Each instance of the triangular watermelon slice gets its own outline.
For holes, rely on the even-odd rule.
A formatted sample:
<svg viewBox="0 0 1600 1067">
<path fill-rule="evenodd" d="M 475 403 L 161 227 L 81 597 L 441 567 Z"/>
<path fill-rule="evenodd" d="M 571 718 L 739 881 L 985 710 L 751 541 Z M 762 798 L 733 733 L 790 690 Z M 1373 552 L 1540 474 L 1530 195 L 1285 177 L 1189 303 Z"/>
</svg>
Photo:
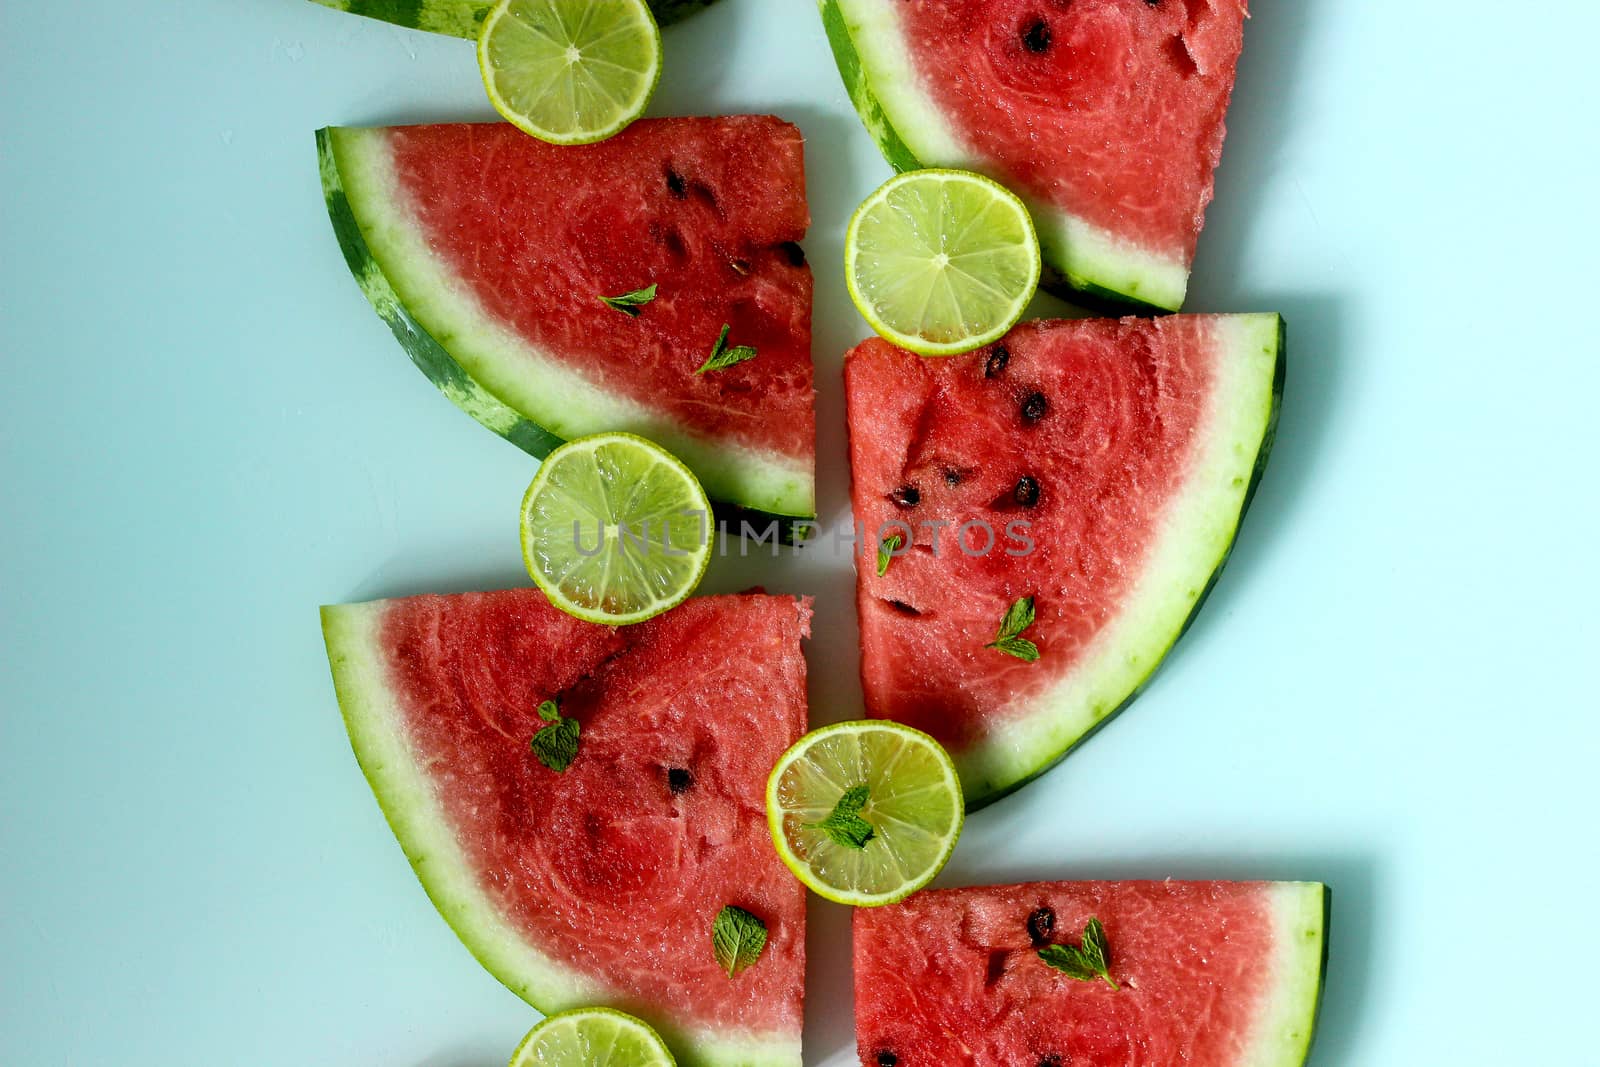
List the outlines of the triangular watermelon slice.
<svg viewBox="0 0 1600 1067">
<path fill-rule="evenodd" d="M 495 0 L 313 0 L 327 7 L 388 22 L 408 28 L 474 39 Z M 661 27 L 677 22 L 709 6 L 716 0 L 646 0 Z"/>
<path fill-rule="evenodd" d="M 641 120 L 606 142 L 583 146 L 550 146 L 501 123 L 319 131 L 321 174 L 332 221 L 351 270 L 415 363 L 457 404 L 484 424 L 541 458 L 562 440 L 610 429 L 632 431 L 664 445 L 694 469 L 711 498 L 778 517 L 810 517 L 814 512 L 814 407 L 810 349 L 812 278 L 798 242 L 808 227 L 801 132 L 771 116 Z M 755 358 L 699 374 L 727 327 L 726 345 L 755 348 Z M 622 311 L 601 302 L 653 286 L 655 299 Z"/>
<path fill-rule="evenodd" d="M 668 1039 L 682 1067 L 798 1067 L 804 976 L 804 891 L 773 852 L 764 814 L 764 785 L 771 766 L 806 727 L 805 669 L 799 642 L 808 631 L 810 608 L 790 597 L 755 595 L 700 598 L 638 626 L 615 630 L 566 617 L 534 589 L 426 597 L 323 608 L 323 626 L 337 693 L 358 761 L 430 898 L 477 959 L 513 991 L 546 1013 L 587 1005 L 610 1005 L 648 1020 Z M 720 968 L 712 946 L 713 922 L 729 904 L 764 921 L 769 939 L 759 961 L 733 978 Z M 550 726 L 538 709 L 547 700 L 578 725 L 578 750 L 565 772 L 554 771 L 532 751 L 532 737 Z"/>
<path fill-rule="evenodd" d="M 1043 4 L 1030 0 L 819 0 L 828 36 L 847 89 L 862 119 L 892 165 L 903 170 L 933 165 L 978 170 L 1013 188 L 1033 209 L 1048 279 L 1085 295 L 1172 310 L 1180 309 L 1224 138 L 1224 121 L 1241 47 L 1247 0 L 1076 0 Z"/>
<path fill-rule="evenodd" d="M 992 347 L 950 359 L 923 359 L 874 338 L 850 353 L 845 371 L 855 514 L 868 542 L 857 572 L 863 679 L 868 714 L 903 721 L 939 737 L 955 758 L 971 808 L 981 806 L 1042 772 L 1133 698 L 1189 623 L 1224 564 L 1273 440 L 1284 372 L 1281 318 L 1275 315 L 1027 322 Z M 1013 637 L 1038 649 L 1036 662 L 997 648 L 1007 613 L 1029 597 L 1036 617 Z M 880 577 L 872 563 L 881 540 L 898 535 L 909 544 Z"/>
<path fill-rule="evenodd" d="M 923 892 L 898 905 L 854 913 L 856 1024 L 861 1063 L 870 1067 L 1130 1067 L 1298 1067 L 1306 1060 L 1314 1032 L 1325 965 L 1328 891 L 1318 883 L 1164 882 L 1064 882 Z M 1091 919 L 1100 921 L 1110 977 L 1073 978 L 1046 964 L 1039 951 L 1048 944 L 1080 948 Z"/>
</svg>

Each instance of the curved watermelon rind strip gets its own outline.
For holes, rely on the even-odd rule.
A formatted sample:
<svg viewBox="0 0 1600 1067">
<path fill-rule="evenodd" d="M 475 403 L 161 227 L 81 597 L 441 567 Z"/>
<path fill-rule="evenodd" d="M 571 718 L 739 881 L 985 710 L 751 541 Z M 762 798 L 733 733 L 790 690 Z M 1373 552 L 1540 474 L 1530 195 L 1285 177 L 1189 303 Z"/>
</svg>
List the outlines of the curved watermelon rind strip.
<svg viewBox="0 0 1600 1067">
<path fill-rule="evenodd" d="M 1261 483 L 1276 436 L 1286 377 L 1286 325 L 1281 315 L 1275 314 L 1219 316 L 1218 321 L 1237 331 L 1233 353 L 1259 362 L 1257 387 L 1260 408 L 1240 413 L 1248 423 L 1242 436 L 1253 445 L 1235 475 L 1242 492 L 1236 495 L 1237 504 L 1223 504 L 1232 516 L 1216 534 L 1215 553 L 1186 613 L 1178 624 L 1139 652 L 1147 668 L 1115 706 L 1091 709 L 1093 721 L 1084 729 L 1067 728 L 1064 736 L 1040 740 L 1016 736 L 1028 724 L 1057 724 L 1083 713 L 1078 694 L 1049 693 L 1029 700 L 1028 713 L 1018 726 L 955 756 L 968 800 L 968 811 L 976 811 L 1011 794 L 1053 768 L 1141 696 L 1173 647 L 1188 632 L 1219 579 L 1235 545 L 1239 529 Z"/>
<path fill-rule="evenodd" d="M 916 76 L 900 43 L 894 17 L 880 0 L 818 0 L 819 10 L 838 71 L 857 114 L 890 165 L 900 172 L 935 166 L 987 172 L 982 161 L 955 137 L 931 100 L 915 86 Z M 1013 187 L 1033 213 L 1045 269 L 1044 287 L 1066 298 L 1125 312 L 1131 309 L 1180 310 L 1187 293 L 1189 270 L 1187 264 L 1140 249 L 1114 234 Z M 1005 182 L 1004 176 L 990 172 L 989 176 Z"/>
<path fill-rule="evenodd" d="M 348 267 L 366 297 L 413 362 L 446 397 L 476 421 L 540 460 L 567 440 L 502 401 L 459 362 L 412 313 L 375 255 L 350 200 L 335 141 L 367 132 L 324 127 L 316 132 L 319 172 L 329 218 Z M 715 507 L 718 522 L 741 533 L 745 522 L 762 537 L 767 529 L 776 529 L 778 542 L 789 545 L 801 544 L 817 531 L 813 516 L 752 507 L 719 499 Z M 706 487 L 715 499 L 714 483 Z"/>
<path fill-rule="evenodd" d="M 475 39 L 495 0 L 313 0 L 325 7 L 371 18 L 412 29 L 468 39 Z M 682 20 L 710 5 L 716 0 L 646 0 L 660 26 L 665 26 Z"/>
<path fill-rule="evenodd" d="M 355 757 L 392 831 L 434 907 L 474 958 L 509 990 L 544 1014 L 597 1005 L 613 1006 L 646 1019 L 670 1045 L 680 1067 L 801 1067 L 799 1040 L 783 1034 L 753 1034 L 743 1039 L 730 1036 L 724 1028 L 681 1026 L 625 998 L 611 997 L 596 979 L 565 966 L 535 949 L 510 926 L 478 885 L 402 729 L 404 714 L 392 688 L 380 638 L 385 601 L 321 607 L 322 629 L 338 701 Z"/>
<path fill-rule="evenodd" d="M 1327 972 L 1332 890 L 1321 883 L 1272 883 L 1278 949 L 1268 1001 L 1240 1063 L 1246 1067 L 1301 1067 L 1308 1060 L 1318 1025 Z"/>
</svg>

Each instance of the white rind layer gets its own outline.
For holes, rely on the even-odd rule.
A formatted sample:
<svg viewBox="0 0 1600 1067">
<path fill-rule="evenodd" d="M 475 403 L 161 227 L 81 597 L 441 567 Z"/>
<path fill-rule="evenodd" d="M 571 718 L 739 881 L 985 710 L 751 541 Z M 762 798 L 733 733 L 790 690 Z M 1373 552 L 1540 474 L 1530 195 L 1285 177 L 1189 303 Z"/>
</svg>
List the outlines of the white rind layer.
<svg viewBox="0 0 1600 1067">
<path fill-rule="evenodd" d="M 1270 884 L 1276 940 L 1267 997 L 1236 1067 L 1301 1067 L 1309 1054 L 1315 1027 L 1323 977 L 1327 931 L 1328 891 L 1324 884 L 1287 882 Z"/>
<path fill-rule="evenodd" d="M 1134 588 L 1123 598 L 1121 611 L 1102 629 L 1067 679 L 1043 693 L 1026 695 L 997 717 L 998 724 L 984 741 L 963 753 L 959 762 L 969 797 L 999 794 L 1018 785 L 1051 764 L 1042 753 L 1061 754 L 1072 747 L 1132 698 L 1179 637 L 1230 551 L 1272 425 L 1277 401 L 1281 318 L 1274 314 L 1211 317 L 1218 374 L 1207 393 L 1213 404 L 1197 433 L 1199 450 L 1164 519 Z"/>
<path fill-rule="evenodd" d="M 904 45 L 904 30 L 895 0 L 821 0 L 826 19 L 831 5 L 842 20 L 854 52 L 854 70 L 843 56 L 839 64 L 853 102 L 873 137 L 896 167 L 933 166 L 972 170 L 1006 183 L 1007 179 L 960 137 L 939 109 Z M 1111 295 L 1169 310 L 1179 310 L 1185 298 L 1190 273 L 1186 262 L 1145 249 L 1021 189 L 1013 188 L 1033 213 L 1044 262 L 1074 288 Z"/>
<path fill-rule="evenodd" d="M 586 1006 L 604 1005 L 610 998 L 604 985 L 593 977 L 568 968 L 527 941 L 481 888 L 404 730 L 405 715 L 394 694 L 380 638 L 386 602 L 322 607 L 322 626 L 338 699 L 355 755 L 397 839 L 435 907 L 478 961 L 513 992 L 545 1014 Z M 722 1028 L 671 1026 L 667 1020 L 648 1019 L 674 1048 L 680 1067 L 800 1067 L 800 1036 L 782 1033 L 739 1035 Z"/>
<path fill-rule="evenodd" d="M 396 178 L 387 137 L 382 129 L 336 128 L 329 131 L 338 174 L 356 222 L 372 256 L 405 309 L 489 395 L 564 440 L 606 431 L 629 431 L 661 444 L 692 468 L 710 496 L 759 511 L 800 516 L 814 515 L 814 475 L 808 465 L 778 454 L 728 446 L 693 433 L 679 423 L 618 394 L 601 389 L 491 315 L 463 279 L 431 249 L 410 211 L 408 195 Z"/>
</svg>

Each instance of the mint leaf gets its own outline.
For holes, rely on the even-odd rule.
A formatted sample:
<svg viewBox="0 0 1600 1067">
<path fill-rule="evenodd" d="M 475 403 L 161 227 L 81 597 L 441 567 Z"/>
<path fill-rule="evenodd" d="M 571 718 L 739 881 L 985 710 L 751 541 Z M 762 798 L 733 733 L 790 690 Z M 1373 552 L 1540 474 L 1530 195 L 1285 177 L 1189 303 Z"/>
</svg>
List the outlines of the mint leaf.
<svg viewBox="0 0 1600 1067">
<path fill-rule="evenodd" d="M 1036 645 L 1027 639 L 1013 637 L 1001 639 L 987 646 L 1026 662 L 1033 662 L 1039 659 L 1040 653 Z"/>
<path fill-rule="evenodd" d="M 657 293 L 657 284 L 651 284 L 650 286 L 614 297 L 600 296 L 600 301 L 610 307 L 632 318 L 637 318 L 641 313 L 641 307 L 653 301 Z"/>
<path fill-rule="evenodd" d="M 821 830 L 840 847 L 862 850 L 875 835 L 875 828 L 859 815 L 869 797 L 869 788 L 865 783 L 848 789 L 841 797 L 828 817 L 820 822 L 804 824 L 808 828 Z"/>
<path fill-rule="evenodd" d="M 1121 988 L 1109 975 L 1108 947 L 1103 928 L 1098 918 L 1091 918 L 1085 928 L 1080 947 L 1058 944 L 1048 945 L 1038 950 L 1039 958 L 1049 966 L 1076 980 L 1091 982 L 1102 978 L 1114 991 Z"/>
<path fill-rule="evenodd" d="M 729 905 L 723 907 L 714 920 L 712 931 L 713 951 L 718 964 L 731 979 L 758 961 L 767 943 L 768 934 L 765 924 L 753 914 L 735 906 Z"/>
<path fill-rule="evenodd" d="M 877 556 L 877 576 L 884 577 L 895 555 L 904 545 L 904 538 L 897 533 L 884 538 L 880 544 Z"/>
<path fill-rule="evenodd" d="M 1002 620 L 995 641 L 983 646 L 1028 662 L 1034 662 L 1040 658 L 1039 648 L 1032 642 L 1018 636 L 1035 622 L 1034 598 L 1030 596 L 1018 600 L 1008 609 Z"/>
<path fill-rule="evenodd" d="M 727 339 L 732 327 L 725 323 L 708 359 L 694 373 L 698 375 L 709 371 L 723 369 L 757 357 L 757 350 L 749 346 L 727 347 Z"/>
<path fill-rule="evenodd" d="M 546 700 L 539 705 L 538 712 L 541 719 L 548 724 L 533 735 L 530 744 L 531 752 L 547 768 L 558 773 L 566 772 L 578 753 L 580 737 L 580 723 L 575 719 L 561 716 L 556 701 Z"/>
</svg>

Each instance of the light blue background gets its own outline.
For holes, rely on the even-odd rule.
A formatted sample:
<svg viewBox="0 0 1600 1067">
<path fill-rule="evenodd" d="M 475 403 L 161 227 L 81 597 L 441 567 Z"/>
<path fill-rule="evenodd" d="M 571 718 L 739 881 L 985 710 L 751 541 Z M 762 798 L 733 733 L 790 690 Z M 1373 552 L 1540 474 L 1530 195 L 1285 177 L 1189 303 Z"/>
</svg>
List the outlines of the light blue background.
<svg viewBox="0 0 1600 1067">
<path fill-rule="evenodd" d="M 310 132 L 319 125 L 488 116 L 469 45 L 337 15 L 299 0 L 0 1 L 0 443 L 0 697 L 0 1061 L 7 1065 L 495 1067 L 536 1016 L 480 970 L 431 910 L 358 774 L 337 716 L 314 611 L 323 601 L 523 583 L 513 523 L 532 463 L 454 410 L 409 366 L 346 273 L 321 206 Z M 1248 876 L 1324 879 L 1336 886 L 1333 951 L 1317 1067 L 1592 1065 L 1595 976 L 1596 653 L 1597 456 L 1595 8 L 1588 2 L 1256 0 L 1216 200 L 1201 247 L 1191 310 L 1282 310 L 1290 320 L 1291 366 L 1279 445 L 1230 567 L 1206 612 L 1138 706 L 1042 782 L 973 819 L 944 885 L 1031 876 Z M 847 500 L 838 354 L 864 334 L 836 269 L 848 210 L 888 173 L 848 108 L 808 1 L 727 0 L 669 35 L 659 114 L 772 109 L 809 136 L 824 514 L 842 521 Z M 719 561 L 710 588 L 768 587 L 818 596 L 812 696 L 818 722 L 859 713 L 848 559 L 824 550 L 776 561 Z M 846 912 L 814 906 L 807 1062 L 851 1063 Z"/>
</svg>

